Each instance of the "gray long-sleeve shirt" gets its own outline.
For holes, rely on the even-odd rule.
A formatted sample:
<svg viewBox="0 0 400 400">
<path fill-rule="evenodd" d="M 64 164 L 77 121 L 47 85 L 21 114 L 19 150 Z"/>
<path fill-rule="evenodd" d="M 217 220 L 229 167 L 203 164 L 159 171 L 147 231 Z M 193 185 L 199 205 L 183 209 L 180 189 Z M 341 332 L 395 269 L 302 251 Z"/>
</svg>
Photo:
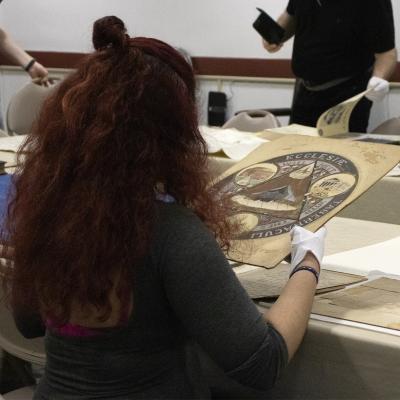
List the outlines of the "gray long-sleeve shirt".
<svg viewBox="0 0 400 400">
<path fill-rule="evenodd" d="M 103 330 L 101 335 L 85 337 L 60 336 L 48 328 L 45 341 L 47 358 L 45 374 L 35 393 L 35 399 L 135 399 L 210 398 L 210 393 L 205 375 L 196 357 L 193 344 L 199 345 L 230 377 L 242 384 L 260 390 L 265 390 L 273 385 L 287 361 L 287 348 L 281 335 L 271 326 L 267 324 L 236 278 L 214 238 L 197 216 L 185 208 L 176 204 L 157 203 L 156 231 L 150 251 L 144 263 L 135 271 L 134 298 L 134 309 L 127 326 Z M 32 336 L 38 332 L 33 325 L 35 317 L 16 313 L 16 324 L 24 335 Z"/>
</svg>

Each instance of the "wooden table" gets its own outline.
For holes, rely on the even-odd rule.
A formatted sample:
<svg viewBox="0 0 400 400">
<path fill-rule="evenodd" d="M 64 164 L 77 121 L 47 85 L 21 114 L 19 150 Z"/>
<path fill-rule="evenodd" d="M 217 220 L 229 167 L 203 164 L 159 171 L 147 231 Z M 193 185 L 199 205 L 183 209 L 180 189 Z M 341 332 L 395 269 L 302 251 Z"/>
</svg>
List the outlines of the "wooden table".
<svg viewBox="0 0 400 400">
<path fill-rule="evenodd" d="M 399 331 L 388 329 L 379 330 L 367 324 L 349 324 L 342 320 L 312 315 L 304 342 L 280 381 L 270 394 L 271 398 L 284 399 L 400 399 L 400 338 Z M 400 226 L 382 223 L 335 217 L 328 224 L 327 255 L 379 243 L 400 236 Z M 22 359 L 41 365 L 45 364 L 45 357 L 43 339 L 28 340 L 23 338 L 16 329 L 8 310 L 0 307 L 0 346 L 10 353 Z M 219 382 L 227 391 L 232 390 L 241 398 L 251 398 L 254 394 L 246 390 L 242 394 L 235 383 L 218 377 Z M 400 265 L 397 257 L 389 258 L 382 254 L 382 269 L 387 265 Z M 262 310 L 266 305 L 260 304 Z"/>
<path fill-rule="evenodd" d="M 281 381 L 271 393 L 272 398 L 315 399 L 400 399 L 400 330 L 380 329 L 370 325 L 312 315 L 304 341 L 289 367 L 285 372 Z M 335 217 L 327 224 L 328 232 L 326 255 L 332 254 L 356 248 L 367 250 L 370 245 L 381 246 L 387 241 L 400 236 L 400 226 L 382 223 L 347 219 Z M 400 274 L 400 265 L 397 257 L 393 254 L 380 254 L 381 262 L 379 269 L 384 272 Z M 356 254 L 352 260 L 355 270 L 369 274 L 359 263 Z"/>
<path fill-rule="evenodd" d="M 240 398 L 304 399 L 311 400 L 324 399 L 391 400 L 400 399 L 400 331 L 318 315 L 311 315 L 304 341 L 278 383 L 266 396 L 255 393 L 226 378 L 218 368 L 209 359 L 211 381 L 227 396 L 234 395 Z M 400 236 L 400 225 L 334 217 L 327 225 L 328 233 L 326 245 L 326 254 L 331 255 L 357 248 L 367 250 L 369 246 L 379 246 Z M 389 257 L 382 253 L 380 269 L 385 272 L 397 272 L 400 276 L 400 264 L 396 255 L 392 253 Z M 354 268 L 368 276 L 368 270 L 363 270 L 354 256 Z M 271 304 L 259 303 L 260 312 Z M 340 265 L 335 269 L 340 271 Z"/>
</svg>

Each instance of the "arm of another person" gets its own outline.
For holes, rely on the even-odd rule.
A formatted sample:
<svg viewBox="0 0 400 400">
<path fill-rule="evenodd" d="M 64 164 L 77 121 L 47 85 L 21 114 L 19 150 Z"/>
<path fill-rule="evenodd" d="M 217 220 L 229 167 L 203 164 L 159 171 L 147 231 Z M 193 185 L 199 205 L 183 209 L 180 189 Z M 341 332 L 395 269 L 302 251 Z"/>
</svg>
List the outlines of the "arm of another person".
<svg viewBox="0 0 400 400">
<path fill-rule="evenodd" d="M 367 40 L 375 54 L 375 62 L 373 68 L 372 76 L 368 83 L 367 89 L 371 91 L 365 96 L 372 101 L 379 101 L 383 99 L 390 90 L 389 80 L 395 69 L 397 62 L 397 51 L 395 47 L 395 38 L 393 12 L 392 4 L 390 0 L 376 0 L 375 2 L 371 1 L 367 2 L 365 12 Z"/>
<path fill-rule="evenodd" d="M 375 53 L 375 62 L 372 75 L 378 77 L 382 79 L 389 80 L 391 76 L 395 70 L 397 63 L 397 52 L 396 47 L 390 50 L 382 53 Z"/>
<path fill-rule="evenodd" d="M 285 31 L 285 33 L 282 42 L 279 44 L 274 44 L 270 43 L 263 39 L 263 46 L 268 52 L 273 53 L 279 51 L 282 47 L 285 41 L 289 40 L 293 36 L 295 32 L 295 27 L 296 23 L 295 18 L 292 14 L 291 16 L 286 10 L 278 17 L 277 22 Z"/>
<path fill-rule="evenodd" d="M 263 316 L 257 309 L 241 285 L 225 258 L 215 240 L 200 221 L 194 217 L 170 230 L 174 233 L 164 242 L 163 261 L 161 271 L 167 297 L 171 306 L 190 337 L 194 338 L 219 366 L 232 378 L 244 385 L 260 390 L 268 389 L 273 385 L 288 361 L 298 347 L 305 331 L 316 286 L 316 279 L 309 271 L 296 272 L 290 280 L 277 304 Z M 309 265 L 313 263 L 313 256 L 309 256 Z"/>
<path fill-rule="evenodd" d="M 5 55 L 9 60 L 19 65 L 23 68 L 29 64 L 32 59 L 32 57 L 21 48 L 11 37 L 7 32 L 0 28 L 0 49 L 1 53 Z M 48 72 L 46 68 L 42 65 L 36 61 L 30 66 L 27 72 L 31 77 L 33 79 L 38 79 L 47 80 Z"/>
<path fill-rule="evenodd" d="M 365 27 L 367 40 L 375 54 L 375 61 L 372 76 L 380 78 L 385 80 L 389 80 L 395 69 L 397 62 L 397 52 L 395 44 L 395 30 L 394 23 L 393 8 L 391 0 L 377 0 L 365 2 Z"/>
<path fill-rule="evenodd" d="M 390 89 L 390 85 L 388 80 L 393 73 L 396 67 L 397 63 L 397 51 L 394 47 L 393 49 L 380 53 L 375 53 L 375 62 L 372 75 L 368 83 L 367 90 L 370 90 L 366 95 L 367 98 L 372 101 L 381 101 L 386 96 Z"/>
</svg>

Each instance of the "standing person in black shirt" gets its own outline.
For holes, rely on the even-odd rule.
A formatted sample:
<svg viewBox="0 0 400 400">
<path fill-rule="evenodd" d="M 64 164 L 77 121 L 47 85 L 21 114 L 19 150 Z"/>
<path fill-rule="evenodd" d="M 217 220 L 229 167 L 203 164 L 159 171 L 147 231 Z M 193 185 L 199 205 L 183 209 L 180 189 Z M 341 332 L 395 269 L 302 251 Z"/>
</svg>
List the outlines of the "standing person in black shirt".
<svg viewBox="0 0 400 400">
<path fill-rule="evenodd" d="M 277 21 L 285 30 L 284 42 L 294 36 L 292 67 L 299 82 L 292 108 L 291 122 L 311 126 L 315 126 L 319 116 L 327 109 L 368 88 L 373 89 L 358 104 L 354 110 L 350 122 L 350 132 L 366 132 L 372 101 L 382 100 L 389 90 L 388 80 L 394 70 L 397 60 L 397 53 L 395 47 L 393 14 L 391 0 L 289 0 L 287 7 Z M 264 41 L 263 46 L 270 52 L 277 52 L 284 44 L 275 45 Z"/>
</svg>

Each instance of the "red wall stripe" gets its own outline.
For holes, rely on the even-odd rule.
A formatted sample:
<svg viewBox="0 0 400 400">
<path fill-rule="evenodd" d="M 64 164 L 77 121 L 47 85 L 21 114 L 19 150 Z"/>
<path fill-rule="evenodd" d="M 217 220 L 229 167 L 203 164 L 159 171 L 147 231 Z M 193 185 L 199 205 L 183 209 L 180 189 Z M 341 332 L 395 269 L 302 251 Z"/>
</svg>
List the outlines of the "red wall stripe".
<svg viewBox="0 0 400 400">
<path fill-rule="evenodd" d="M 268 59 L 240 58 L 199 57 L 193 57 L 192 60 L 195 71 L 199 75 L 235 76 L 242 77 L 277 78 L 293 78 L 289 59 Z M 40 51 L 27 51 L 37 60 L 47 67 L 60 68 L 74 68 L 86 54 L 82 53 L 50 52 Z M 396 70 L 391 80 L 393 82 L 400 82 L 400 62 L 398 62 Z M 0 65 L 13 65 L 4 58 L 0 55 Z"/>
</svg>

